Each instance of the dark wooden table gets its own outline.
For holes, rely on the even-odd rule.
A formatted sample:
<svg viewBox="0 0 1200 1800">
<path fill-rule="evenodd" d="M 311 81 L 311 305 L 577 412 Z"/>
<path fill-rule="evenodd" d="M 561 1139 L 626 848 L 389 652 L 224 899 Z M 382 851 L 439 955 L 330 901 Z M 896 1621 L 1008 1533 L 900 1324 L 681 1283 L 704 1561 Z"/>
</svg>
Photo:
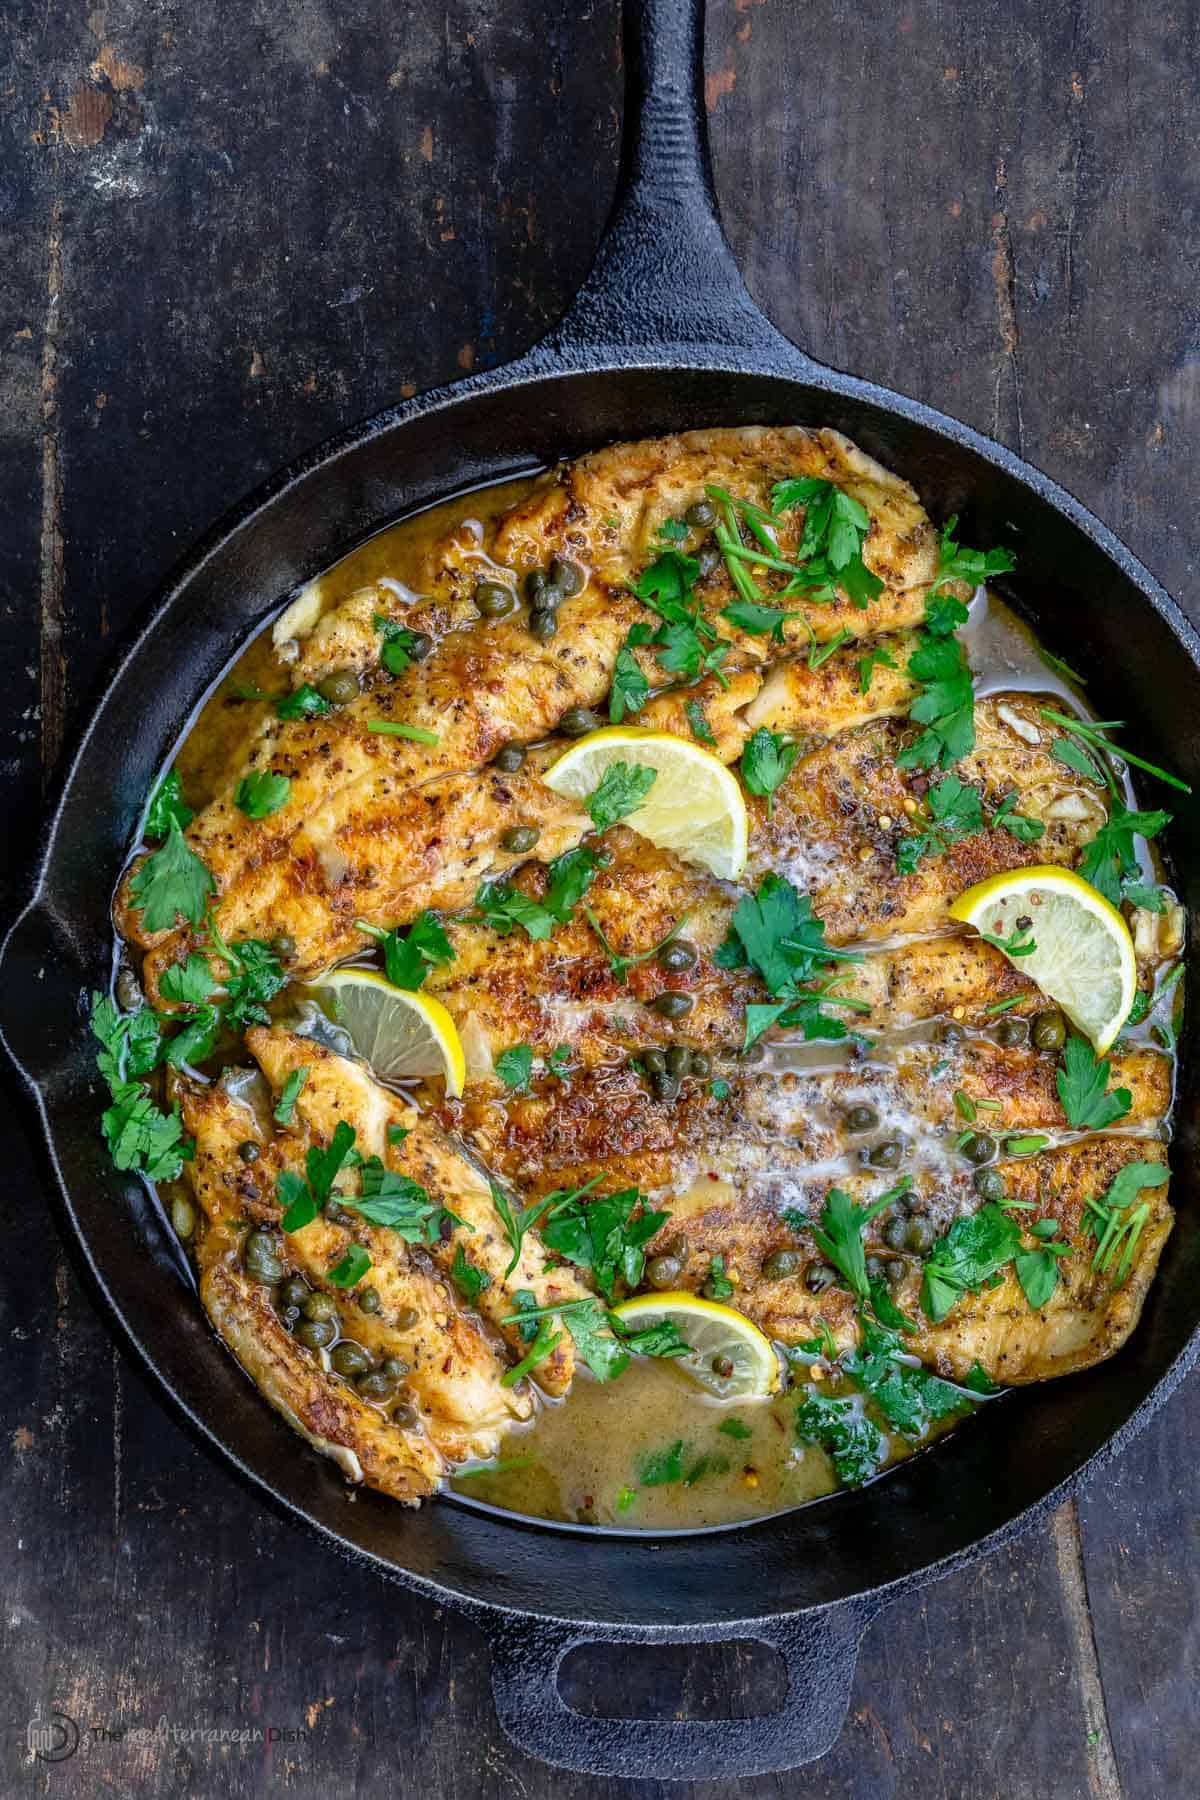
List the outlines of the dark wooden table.
<svg viewBox="0 0 1200 1800">
<path fill-rule="evenodd" d="M 33 845 L 39 795 L 110 647 L 164 570 L 213 516 L 291 455 L 393 398 L 517 352 L 554 319 L 590 260 L 612 188 L 621 104 L 616 0 L 265 0 L 236 8 L 213 0 L 97 0 L 93 10 L 12 0 L 4 9 L 0 411 L 6 876 L 15 886 Z M 752 289 L 777 323 L 821 358 L 930 400 L 1022 450 L 1112 523 L 1193 613 L 1200 345 L 1195 276 L 1200 248 L 1200 8 L 1067 0 L 951 5 L 935 0 L 713 0 L 707 90 L 724 217 Z M 66 1263 L 15 1118 L 6 1109 L 3 1535 L 3 1794 L 296 1795 L 650 1796 L 657 1783 L 589 1783 L 529 1762 L 502 1738 L 490 1709 L 487 1647 L 468 1626 L 347 1566 L 263 1509 L 184 1437 L 114 1350 Z M 824 1763 L 791 1776 L 738 1784 L 739 1795 L 1076 1797 L 1151 1800 L 1196 1793 L 1200 1730 L 1193 1675 L 1200 1627 L 1199 1388 L 1193 1380 L 1121 1461 L 1014 1548 L 886 1613 L 867 1635 L 846 1731 Z M 577 1669 L 570 1697 L 639 1713 L 752 1709 L 774 1674 L 738 1653 L 672 1657 Z M 26 1724 L 56 1706 L 83 1726 L 80 1752 L 57 1767 L 30 1758 Z M 167 1736 L 140 1746 L 115 1734 L 163 1719 L 182 1732 L 272 1725 L 284 1733 L 268 1749 Z"/>
</svg>

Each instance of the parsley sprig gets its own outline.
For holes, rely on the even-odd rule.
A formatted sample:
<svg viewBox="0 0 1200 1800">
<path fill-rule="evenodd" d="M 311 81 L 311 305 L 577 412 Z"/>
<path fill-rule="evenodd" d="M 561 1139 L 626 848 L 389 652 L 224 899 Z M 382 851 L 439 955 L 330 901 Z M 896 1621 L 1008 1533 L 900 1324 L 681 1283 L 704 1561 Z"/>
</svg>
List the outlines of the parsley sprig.
<svg viewBox="0 0 1200 1800">
<path fill-rule="evenodd" d="M 1132 1095 L 1128 1088 L 1108 1089 L 1112 1063 L 1107 1059 L 1097 1059 L 1090 1045 L 1082 1038 L 1070 1037 L 1065 1046 L 1062 1066 L 1056 1074 L 1056 1086 L 1069 1126 L 1081 1130 L 1103 1130 L 1131 1111 Z"/>
<path fill-rule="evenodd" d="M 804 985 L 832 974 L 833 961 L 861 962 L 862 954 L 834 948 L 826 943 L 824 922 L 813 914 L 810 896 L 801 894 L 784 879 L 772 874 L 764 878 L 755 895 L 744 896 L 735 908 L 727 935 L 713 957 L 718 966 L 728 969 L 754 967 L 774 999 L 771 1005 L 751 1004 L 746 1009 L 745 1042 L 747 1048 L 774 1023 L 801 1030 L 806 1039 L 838 1039 L 848 1035 L 843 1021 L 824 1012 L 822 1001 L 857 1010 L 870 1010 L 865 1004 L 838 997 L 829 985 L 815 990 Z"/>
<path fill-rule="evenodd" d="M 940 534 L 939 559 L 934 582 L 929 591 L 931 596 L 936 595 L 952 581 L 966 582 L 974 589 L 993 576 L 1010 572 L 1016 567 L 1016 556 L 1002 546 L 985 551 L 968 548 L 959 544 L 954 535 L 958 522 L 957 513 L 947 521 Z"/>
<path fill-rule="evenodd" d="M 926 621 L 917 647 L 907 662 L 907 671 L 920 685 L 921 691 L 910 708 L 910 719 L 925 727 L 915 741 L 900 752 L 896 761 L 900 768 L 948 768 L 972 750 L 975 743 L 973 683 L 965 652 L 952 631 L 966 616 L 966 610 L 952 596 L 926 605 Z"/>
<path fill-rule="evenodd" d="M 374 926 L 362 920 L 355 920 L 356 929 L 373 938 L 381 945 L 387 979 L 393 986 L 410 991 L 419 989 L 433 966 L 453 962 L 455 953 L 443 927 L 433 912 L 425 909 L 406 932 Z"/>
<path fill-rule="evenodd" d="M 92 999 L 91 1029 L 101 1045 L 96 1064 L 108 1087 L 111 1104 L 102 1115 L 102 1129 L 114 1166 L 121 1171 L 138 1171 L 155 1181 L 176 1179 L 192 1153 L 191 1141 L 185 1143 L 178 1105 L 165 1112 L 156 1105 L 146 1083 L 130 1078 L 150 1071 L 157 1060 L 159 1044 L 157 1023 L 148 1010 L 124 1016 L 109 997 L 94 992 Z"/>
</svg>

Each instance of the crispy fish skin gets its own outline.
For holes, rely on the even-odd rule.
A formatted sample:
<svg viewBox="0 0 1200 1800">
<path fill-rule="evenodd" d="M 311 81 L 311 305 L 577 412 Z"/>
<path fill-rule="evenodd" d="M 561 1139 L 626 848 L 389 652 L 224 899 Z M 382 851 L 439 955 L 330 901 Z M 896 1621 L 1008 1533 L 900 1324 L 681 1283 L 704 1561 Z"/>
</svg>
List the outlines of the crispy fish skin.
<svg viewBox="0 0 1200 1800">
<path fill-rule="evenodd" d="M 438 1454 L 454 1462 L 495 1453 L 502 1429 L 530 1412 L 528 1400 L 500 1386 L 505 1365 L 429 1263 L 392 1232 L 357 1221 L 352 1231 L 320 1217 L 283 1240 L 289 1268 L 336 1303 L 340 1333 L 382 1357 L 398 1357 L 409 1365 L 405 1388 L 419 1411 L 422 1431 Z M 274 1186 L 283 1168 L 302 1175 L 309 1134 L 301 1128 L 269 1137 L 250 1108 L 233 1099 L 222 1086 L 182 1085 L 182 1114 L 197 1147 L 188 1173 L 204 1215 L 221 1234 L 227 1258 L 231 1252 L 235 1285 L 251 1282 L 241 1266 L 239 1218 L 277 1226 L 280 1214 Z M 370 1283 L 381 1301 L 377 1314 L 362 1313 L 353 1296 L 326 1278 L 355 1240 L 371 1254 Z M 261 1153 L 251 1168 L 237 1155 L 239 1144 L 256 1142 Z M 342 1400 L 342 1383 L 326 1369 L 324 1377 Z M 202 1260 L 214 1261 L 206 1233 L 202 1239 Z"/>
<path fill-rule="evenodd" d="M 528 742 L 550 733 L 567 708 L 597 704 L 608 691 L 616 656 L 630 626 L 651 616 L 626 585 L 655 551 L 654 534 L 685 492 L 694 498 L 713 482 L 763 504 L 778 479 L 810 473 L 837 480 L 866 504 L 873 516 L 863 558 L 888 585 L 868 610 L 846 599 L 805 608 L 817 637 L 885 632 L 917 623 L 936 564 L 936 536 L 911 487 L 884 472 L 837 434 L 784 427 L 698 433 L 603 451 L 564 468 L 499 521 L 485 551 L 517 577 L 559 555 L 576 561 L 587 576 L 583 589 L 560 607 L 560 632 L 546 644 L 532 637 L 525 613 L 483 621 L 469 596 L 481 569 L 465 559 L 461 542 L 431 572 L 431 593 L 404 609 L 391 594 L 381 597 L 378 613 L 435 638 L 434 652 L 393 679 L 373 667 L 358 698 L 318 718 L 265 719 L 245 762 L 188 827 L 187 838 L 217 879 L 219 917 L 226 937 L 259 933 L 282 895 L 293 894 L 304 967 L 321 966 L 319 949 L 340 883 L 337 838 L 346 824 L 370 833 L 381 782 L 391 793 L 481 768 L 508 741 Z M 235 803 L 241 776 L 269 770 L 291 782 L 287 803 L 266 819 L 248 820 Z M 779 653 L 773 642 L 722 625 L 736 663 L 765 663 Z M 354 621 L 337 640 L 339 655 L 370 630 L 376 665 L 382 637 L 362 597 L 355 597 Z M 415 853 L 409 832 L 376 833 L 375 868 Z M 733 593 L 721 563 L 702 589 L 706 609 L 716 618 Z M 125 888 L 117 908 L 123 934 L 150 948 Z M 437 741 L 419 744 L 369 729 L 374 722 L 432 731 Z M 804 514 L 784 514 L 778 532 L 784 553 L 797 542 Z M 297 681 L 319 673 L 299 652 Z M 808 629 L 798 617 L 785 632 L 808 641 Z M 400 891 L 412 882 L 393 869 L 389 886 Z M 305 912 L 322 915 L 303 930 Z M 269 864 L 285 863 L 282 881 Z"/>
<path fill-rule="evenodd" d="M 247 1033 L 247 1043 L 276 1092 L 296 1069 L 307 1066 L 309 1073 L 297 1101 L 296 1113 L 320 1140 L 327 1141 L 339 1119 L 353 1126 L 363 1155 L 379 1155 L 390 1169 L 417 1182 L 462 1223 L 421 1253 L 449 1277 L 459 1252 L 489 1279 L 473 1304 L 519 1359 L 527 1350 L 518 1326 L 503 1323 L 518 1310 L 514 1300 L 518 1290 L 532 1291 L 538 1308 L 588 1298 L 588 1293 L 569 1268 L 546 1270 L 546 1253 L 535 1231 L 526 1232 L 512 1272 L 513 1250 L 497 1211 L 488 1180 L 455 1147 L 435 1120 L 405 1105 L 374 1080 L 365 1067 L 317 1046 L 310 1040 L 276 1030 L 256 1028 Z M 574 1371 L 574 1347 L 565 1331 L 554 1351 L 534 1372 L 534 1379 L 546 1394 L 559 1395 L 569 1387 Z M 372 1228 L 372 1246 L 396 1240 L 385 1228 Z M 407 1133 L 400 1144 L 390 1143 L 389 1127 L 398 1126 Z"/>
</svg>

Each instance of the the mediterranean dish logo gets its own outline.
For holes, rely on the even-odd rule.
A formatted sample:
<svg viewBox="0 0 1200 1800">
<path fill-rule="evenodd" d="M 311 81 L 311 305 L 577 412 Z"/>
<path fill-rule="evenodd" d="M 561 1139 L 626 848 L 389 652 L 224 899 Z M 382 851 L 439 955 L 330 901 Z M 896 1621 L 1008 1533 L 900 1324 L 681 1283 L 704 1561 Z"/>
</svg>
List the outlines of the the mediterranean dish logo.
<svg viewBox="0 0 1200 1800">
<path fill-rule="evenodd" d="M 154 1725 L 90 1724 L 83 1726 L 57 1707 L 44 1713 L 40 1707 L 26 1727 L 27 1749 L 35 1760 L 57 1764 L 73 1757 L 83 1745 L 126 1745 L 144 1747 L 153 1745 L 226 1746 L 249 1748 L 259 1745 L 294 1744 L 305 1741 L 311 1735 L 306 1728 L 271 1725 L 209 1725 L 175 1722 L 162 1715 Z"/>
</svg>

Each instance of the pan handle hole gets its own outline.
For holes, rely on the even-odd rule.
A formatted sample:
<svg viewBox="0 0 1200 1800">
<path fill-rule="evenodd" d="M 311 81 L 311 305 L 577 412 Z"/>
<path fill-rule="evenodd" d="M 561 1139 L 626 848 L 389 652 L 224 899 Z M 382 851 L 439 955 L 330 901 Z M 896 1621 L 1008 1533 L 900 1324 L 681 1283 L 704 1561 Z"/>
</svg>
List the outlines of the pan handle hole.
<svg viewBox="0 0 1200 1800">
<path fill-rule="evenodd" d="M 633 1720 L 695 1720 L 756 1718 L 780 1711 L 788 1691 L 785 1660 L 773 1647 L 755 1640 L 737 1640 L 681 1645 L 648 1645 L 593 1642 L 576 1646 L 565 1656 L 558 1675 L 559 1692 L 567 1707 L 586 1716 Z"/>
</svg>

